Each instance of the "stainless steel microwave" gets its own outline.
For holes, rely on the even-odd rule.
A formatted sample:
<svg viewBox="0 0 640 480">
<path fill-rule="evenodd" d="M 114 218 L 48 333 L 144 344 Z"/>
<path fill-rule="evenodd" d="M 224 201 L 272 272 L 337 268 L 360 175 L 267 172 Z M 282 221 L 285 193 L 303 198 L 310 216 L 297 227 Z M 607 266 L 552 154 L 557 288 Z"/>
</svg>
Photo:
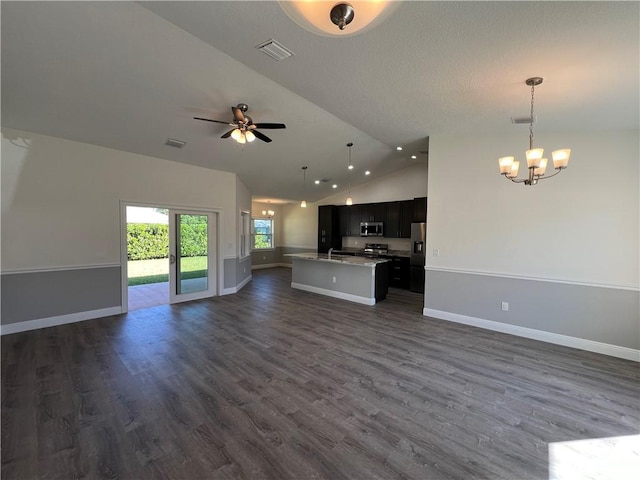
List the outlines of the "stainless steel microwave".
<svg viewBox="0 0 640 480">
<path fill-rule="evenodd" d="M 383 222 L 360 222 L 360 236 L 366 237 L 371 236 L 383 236 Z"/>
</svg>

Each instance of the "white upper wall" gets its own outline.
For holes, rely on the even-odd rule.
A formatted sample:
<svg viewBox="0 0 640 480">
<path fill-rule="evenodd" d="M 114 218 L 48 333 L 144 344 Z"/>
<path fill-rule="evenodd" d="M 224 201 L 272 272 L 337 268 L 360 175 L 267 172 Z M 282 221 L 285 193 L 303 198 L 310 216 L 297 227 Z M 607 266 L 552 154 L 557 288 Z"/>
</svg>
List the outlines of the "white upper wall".
<svg viewBox="0 0 640 480">
<path fill-rule="evenodd" d="M 314 203 L 308 202 L 307 208 L 301 208 L 299 204 L 283 205 L 283 246 L 291 247 L 308 248 L 315 251 L 317 248 L 318 236 L 317 238 L 318 218 L 318 204 Z"/>
<path fill-rule="evenodd" d="M 408 200 L 419 197 L 423 197 L 427 196 L 428 175 L 428 168 L 427 163 L 417 163 L 405 168 L 394 172 L 380 179 L 350 189 L 354 204 L 372 203 L 389 201 Z M 328 205 L 332 204 L 341 205 L 345 203 L 348 192 L 348 188 L 341 188 L 340 192 L 329 196 L 318 202 L 318 205 Z"/>
<path fill-rule="evenodd" d="M 439 135 L 430 137 L 429 196 L 427 242 L 427 266 L 468 271 L 486 272 L 614 286 L 639 287 L 639 148 L 639 131 L 575 133 L 548 133 L 536 136 L 535 146 L 543 147 L 549 157 L 551 151 L 563 147 L 572 149 L 569 168 L 556 177 L 542 181 L 537 186 L 526 186 L 509 182 L 498 173 L 498 156 L 514 155 L 522 161 L 528 144 L 527 131 L 523 130 L 521 134 L 469 136 Z M 433 257 L 433 249 L 439 249 L 439 257 Z"/>
<path fill-rule="evenodd" d="M 223 255 L 236 256 L 237 243 L 236 226 L 236 182 L 234 174 L 207 169 L 72 141 L 20 131 L 2 129 L 2 271 L 16 271 L 65 267 L 119 264 L 121 243 L 120 200 L 154 205 L 206 209 L 221 209 L 223 217 Z"/>
</svg>

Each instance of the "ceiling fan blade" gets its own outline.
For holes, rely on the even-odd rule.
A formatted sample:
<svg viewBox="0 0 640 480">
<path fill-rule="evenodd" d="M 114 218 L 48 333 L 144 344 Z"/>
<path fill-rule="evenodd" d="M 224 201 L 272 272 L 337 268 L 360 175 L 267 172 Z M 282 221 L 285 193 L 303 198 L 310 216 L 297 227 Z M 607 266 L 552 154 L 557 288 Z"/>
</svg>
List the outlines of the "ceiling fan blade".
<svg viewBox="0 0 640 480">
<path fill-rule="evenodd" d="M 239 108 L 235 107 L 231 107 L 234 116 L 234 120 L 241 123 L 245 123 L 245 117 L 243 113 Z"/>
<path fill-rule="evenodd" d="M 287 125 L 280 123 L 259 123 L 255 124 L 256 129 L 257 128 L 266 129 L 285 129 Z"/>
<path fill-rule="evenodd" d="M 215 120 L 206 118 L 198 117 L 193 117 L 194 119 L 199 120 L 211 122 L 216 123 L 224 124 L 229 125 L 229 122 Z"/>
<path fill-rule="evenodd" d="M 272 139 L 271 139 L 257 130 L 253 130 L 253 133 L 256 137 L 257 138 L 267 143 L 272 142 Z"/>
<path fill-rule="evenodd" d="M 222 135 L 220 138 L 226 138 L 230 137 L 232 133 L 235 129 L 235 128 L 231 130 Z"/>
</svg>

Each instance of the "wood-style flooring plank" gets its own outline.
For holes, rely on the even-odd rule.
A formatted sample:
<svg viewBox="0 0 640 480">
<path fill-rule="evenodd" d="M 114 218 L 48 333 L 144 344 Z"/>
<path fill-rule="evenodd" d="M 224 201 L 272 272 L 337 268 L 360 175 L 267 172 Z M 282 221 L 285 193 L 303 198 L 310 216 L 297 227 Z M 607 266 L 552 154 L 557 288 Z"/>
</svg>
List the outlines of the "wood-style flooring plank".
<svg viewBox="0 0 640 480">
<path fill-rule="evenodd" d="M 370 307 L 292 289 L 290 269 L 255 270 L 252 281 L 236 294 L 177 305 L 164 305 L 117 316 L 2 337 L 1 478 L 242 479 L 540 479 L 549 477 L 549 442 L 638 434 L 640 430 L 640 371 L 637 363 L 424 317 L 421 295 L 392 288 L 386 300 Z"/>
</svg>

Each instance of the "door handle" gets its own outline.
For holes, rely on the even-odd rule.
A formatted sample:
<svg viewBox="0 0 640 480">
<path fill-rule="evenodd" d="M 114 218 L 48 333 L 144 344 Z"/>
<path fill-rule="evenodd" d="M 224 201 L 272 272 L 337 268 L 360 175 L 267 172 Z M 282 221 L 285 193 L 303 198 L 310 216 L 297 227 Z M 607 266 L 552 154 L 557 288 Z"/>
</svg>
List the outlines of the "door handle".
<svg viewBox="0 0 640 480">
<path fill-rule="evenodd" d="M 176 259 L 175 255 L 171 254 L 169 257 L 170 264 L 172 264 L 176 263 Z"/>
</svg>

